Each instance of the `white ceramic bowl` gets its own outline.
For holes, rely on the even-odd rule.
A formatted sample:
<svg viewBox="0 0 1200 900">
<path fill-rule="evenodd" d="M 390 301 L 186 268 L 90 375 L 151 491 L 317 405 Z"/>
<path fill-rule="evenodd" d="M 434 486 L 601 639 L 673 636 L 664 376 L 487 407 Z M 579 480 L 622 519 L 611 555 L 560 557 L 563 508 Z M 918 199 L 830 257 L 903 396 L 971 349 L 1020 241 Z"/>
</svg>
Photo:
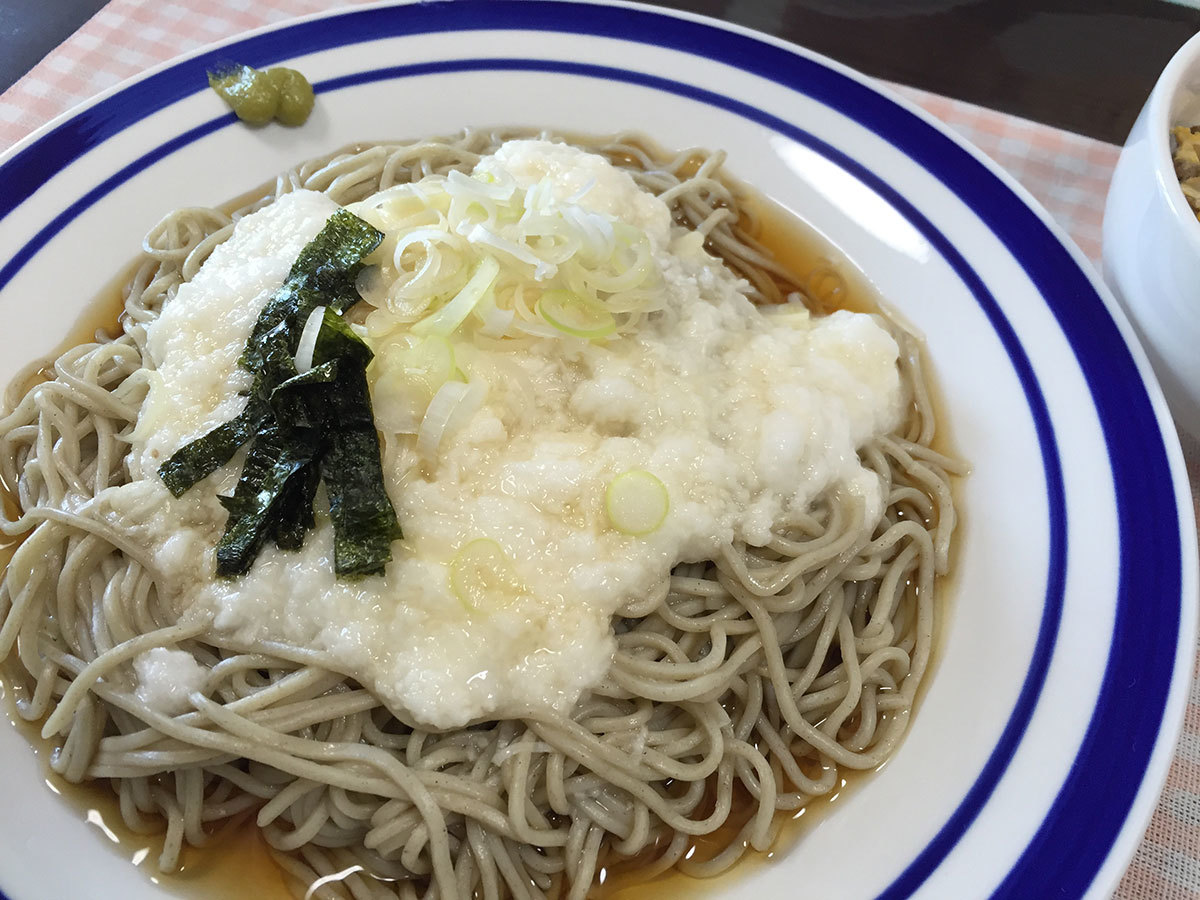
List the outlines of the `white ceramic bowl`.
<svg viewBox="0 0 1200 900">
<path fill-rule="evenodd" d="M 846 68 L 778 40 L 694 16 L 626 4 L 516 0 L 460 0 L 354 8 L 265 29 L 163 66 L 67 114 L 0 158 L 0 382 L 62 340 L 87 300 L 120 272 L 164 210 L 236 197 L 297 161 L 350 142 L 453 131 L 467 124 L 544 126 L 571 132 L 643 131 L 666 146 L 718 145 L 728 151 L 728 169 L 821 231 L 925 337 L 954 442 L 974 468 L 963 482 L 961 544 L 937 668 L 906 739 L 886 767 L 849 794 L 774 865 L 749 866 L 715 886 L 722 900 L 792 897 L 879 898 L 1103 898 L 1115 887 L 1153 811 L 1173 753 L 1190 683 L 1197 593 L 1196 534 L 1187 482 L 1169 414 L 1125 319 L 1079 252 L 1018 185 L 930 118 Z M 0 816 L 0 888 L 13 900 L 70 897 L 160 900 L 168 893 L 110 845 L 100 825 L 52 795 L 22 734 L 0 726 L 0 758 L 8 815 Z M 206 86 L 205 68 L 232 58 L 254 65 L 294 64 L 317 85 L 317 108 L 303 129 L 245 128 Z"/>
<path fill-rule="evenodd" d="M 1119 160 L 1108 195 L 1103 228 L 1104 275 L 1132 321 L 1151 360 L 1179 428 L 1200 439 L 1200 224 L 1181 192 L 1173 169 L 1168 128 L 1175 125 L 1200 125 L 1200 35 L 1195 36 L 1180 49 L 1165 68 L 1132 129 Z"/>
</svg>

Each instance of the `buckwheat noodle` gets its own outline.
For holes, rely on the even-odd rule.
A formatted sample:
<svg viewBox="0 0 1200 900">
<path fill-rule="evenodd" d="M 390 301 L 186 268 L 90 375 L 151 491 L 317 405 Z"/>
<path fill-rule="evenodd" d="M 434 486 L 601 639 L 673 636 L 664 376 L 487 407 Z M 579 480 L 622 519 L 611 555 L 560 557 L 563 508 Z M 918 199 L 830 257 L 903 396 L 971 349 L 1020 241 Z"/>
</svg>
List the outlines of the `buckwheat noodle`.
<svg viewBox="0 0 1200 900">
<path fill-rule="evenodd" d="M 0 426 L 0 472 L 19 511 L 0 520 L 3 534 L 23 537 L 0 587 L 0 650 L 21 717 L 45 724 L 59 745 L 49 764 L 66 780 L 109 779 L 127 826 L 136 831 L 166 830 L 160 868 L 173 870 L 184 844 L 200 845 L 225 820 L 252 813 L 303 897 L 584 898 L 602 866 L 634 858 L 646 878 L 672 867 L 701 877 L 726 869 L 748 850 L 769 848 L 785 813 L 833 791 L 845 770 L 872 770 L 886 759 L 904 734 L 934 639 L 934 577 L 946 570 L 955 517 L 948 478 L 959 465 L 931 449 L 935 423 L 915 341 L 894 325 L 912 403 L 904 425 L 860 450 L 864 463 L 883 478 L 887 506 L 879 520 L 867 520 L 863 505 L 835 491 L 777 529 L 768 546 L 727 545 L 711 562 L 679 566 L 657 592 L 631 602 L 613 619 L 618 648 L 606 679 L 582 698 L 571 717 L 496 721 L 439 733 L 408 726 L 311 648 L 267 644 L 241 647 L 200 626 L 184 625 L 157 583 L 153 559 L 92 512 L 94 498 L 128 480 L 124 457 L 147 387 L 145 328 L 246 212 L 298 187 L 323 191 L 344 205 L 390 185 L 473 165 L 505 136 L 470 130 L 455 138 L 357 147 L 299 165 L 237 214 L 195 207 L 170 213 L 145 238 L 142 263 L 128 288 L 120 336 L 72 348 L 34 385 L 14 392 Z M 590 143 L 671 205 L 677 220 L 706 234 L 708 246 L 751 283 L 755 300 L 772 303 L 797 290 L 818 308 L 844 289 L 831 266 L 798 285 L 750 235 L 754 222 L 719 173 L 721 154 L 652 155 L 643 141 L 620 136 Z M 191 712 L 166 717 L 136 699 L 132 658 L 157 645 L 189 650 L 211 673 Z M 717 855 L 686 858 L 695 838 L 718 830 L 734 835 Z"/>
</svg>

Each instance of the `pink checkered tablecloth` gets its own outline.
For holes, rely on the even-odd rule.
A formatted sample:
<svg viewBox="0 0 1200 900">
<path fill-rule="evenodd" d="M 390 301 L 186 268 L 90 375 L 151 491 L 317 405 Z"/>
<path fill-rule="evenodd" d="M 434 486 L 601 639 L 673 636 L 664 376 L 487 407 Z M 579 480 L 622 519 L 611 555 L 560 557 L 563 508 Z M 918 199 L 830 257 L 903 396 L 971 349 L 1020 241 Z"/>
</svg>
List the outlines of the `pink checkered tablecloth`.
<svg viewBox="0 0 1200 900">
<path fill-rule="evenodd" d="M 312 0 L 113 0 L 0 97 L 0 150 L 7 148 L 60 113 L 103 90 L 162 61 L 245 30 L 350 3 L 330 3 Z M 1100 262 L 1103 203 L 1120 148 L 1054 128 L 904 86 L 892 87 L 972 142 L 1017 179 L 1044 206 L 1094 263 Z M 1200 897 L 1200 686 L 1193 684 L 1184 729 L 1161 801 L 1131 864 L 1114 896 L 1120 900 L 1181 900 Z M 1194 498 L 1200 489 L 1200 448 L 1187 446 Z"/>
</svg>

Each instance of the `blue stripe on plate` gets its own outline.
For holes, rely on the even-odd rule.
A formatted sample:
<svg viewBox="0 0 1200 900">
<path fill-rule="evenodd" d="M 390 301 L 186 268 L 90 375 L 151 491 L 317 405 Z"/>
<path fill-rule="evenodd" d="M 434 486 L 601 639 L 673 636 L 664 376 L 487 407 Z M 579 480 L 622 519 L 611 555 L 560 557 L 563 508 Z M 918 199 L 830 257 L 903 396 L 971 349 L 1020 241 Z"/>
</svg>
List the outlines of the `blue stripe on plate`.
<svg viewBox="0 0 1200 900">
<path fill-rule="evenodd" d="M 1100 417 L 1117 490 L 1121 567 L 1116 626 L 1101 697 L 1071 773 L 1037 835 L 996 895 L 1010 897 L 1082 894 L 1102 864 L 1135 797 L 1163 716 L 1178 637 L 1182 563 L 1171 474 L 1157 421 L 1130 353 L 1087 277 L 1046 226 L 1002 181 L 944 134 L 880 94 L 820 62 L 756 38 L 646 10 L 527 0 L 459 0 L 379 9 L 357 10 L 251 37 L 171 66 L 72 116 L 15 154 L 0 170 L 0 219 L 9 213 L 55 172 L 113 135 L 172 102 L 194 93 L 207 68 L 229 58 L 261 65 L 327 48 L 386 37 L 442 31 L 520 28 L 624 38 L 691 53 L 736 66 L 796 90 L 858 121 L 917 161 L 962 198 L 1014 253 L 1046 300 L 1075 350 Z M 1059 614 L 1049 596 L 1033 665 L 1003 739 L 967 798 L 935 839 L 884 894 L 889 898 L 908 895 L 930 875 L 978 814 L 1020 740 L 1043 680 Z M 1052 529 L 1065 523 L 1056 453 L 1043 405 L 1038 425 L 1051 496 Z M 1033 374 L 1006 322 L 997 332 L 1020 352 L 1014 363 L 1023 381 Z M 742 114 L 766 114 L 714 94 L 716 102 Z M 1061 591 L 1063 543 L 1050 582 Z M 216 128 L 229 119 L 223 117 L 198 128 Z M 874 189 L 896 202 L 886 185 Z"/>
<path fill-rule="evenodd" d="M 123 167 L 70 205 L 42 228 L 0 267 L 0 290 L 6 287 L 19 270 L 50 240 L 78 216 L 112 191 L 149 166 L 206 135 L 238 121 L 232 112 L 195 127 L 149 151 Z M 7 167 L 0 167 L 0 192 L 6 184 L 5 180 L 8 176 Z"/>
</svg>

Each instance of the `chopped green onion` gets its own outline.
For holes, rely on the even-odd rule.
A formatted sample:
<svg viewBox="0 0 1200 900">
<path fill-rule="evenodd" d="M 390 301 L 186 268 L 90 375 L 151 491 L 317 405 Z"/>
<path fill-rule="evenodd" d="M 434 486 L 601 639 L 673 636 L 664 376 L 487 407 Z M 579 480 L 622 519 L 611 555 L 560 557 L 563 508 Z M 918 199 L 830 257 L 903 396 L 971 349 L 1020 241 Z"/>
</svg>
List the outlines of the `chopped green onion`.
<svg viewBox="0 0 1200 900">
<path fill-rule="evenodd" d="M 515 312 L 511 309 L 502 309 L 497 305 L 494 292 L 489 291 L 482 299 L 474 311 L 483 326 L 478 333 L 488 337 L 499 338 L 504 336 L 515 317 Z"/>
<path fill-rule="evenodd" d="M 422 336 L 436 334 L 445 337 L 454 332 L 463 322 L 494 283 L 500 271 L 499 263 L 492 257 L 484 256 L 470 278 L 457 295 L 434 313 L 412 326 L 412 332 Z"/>
<path fill-rule="evenodd" d="M 587 272 L 587 281 L 594 289 L 610 293 L 630 290 L 646 282 L 654 274 L 654 262 L 648 238 L 645 232 L 627 224 L 618 222 L 613 224 L 616 247 L 610 262 L 612 271 L 605 271 L 602 267 Z"/>
<path fill-rule="evenodd" d="M 449 564 L 449 577 L 451 590 L 459 601 L 470 611 L 485 609 L 515 596 L 521 589 L 510 560 L 496 541 L 488 538 L 477 538 L 463 546 Z"/>
<path fill-rule="evenodd" d="M 610 521 L 615 529 L 625 534 L 639 536 L 653 532 L 664 522 L 669 510 L 669 494 L 663 482 L 653 474 L 643 469 L 633 469 L 620 474 L 611 481 L 606 491 L 606 510 Z"/>
<path fill-rule="evenodd" d="M 434 334 L 420 340 L 400 356 L 399 362 L 406 379 L 419 382 L 427 388 L 431 395 L 454 376 L 456 366 L 454 349 L 449 340 L 441 335 Z"/>
<path fill-rule="evenodd" d="M 782 303 L 762 305 L 758 307 L 760 314 L 776 322 L 788 324 L 798 328 L 806 327 L 811 320 L 810 311 L 800 302 L 789 301 Z"/>
<path fill-rule="evenodd" d="M 448 340 L 438 334 L 424 338 L 407 337 L 400 340 L 390 340 L 379 348 L 372 373 L 372 402 L 377 426 L 384 432 L 398 434 L 415 434 L 434 394 L 457 374 L 454 348 Z"/>
<path fill-rule="evenodd" d="M 295 358 L 295 363 L 298 373 L 303 374 L 313 367 L 313 350 L 316 344 L 317 336 L 320 331 L 326 307 L 318 305 L 309 315 L 299 337 Z"/>
<path fill-rule="evenodd" d="M 604 337 L 616 331 L 616 322 L 611 312 L 599 301 L 565 290 L 556 289 L 544 292 L 536 304 L 536 312 L 547 323 L 558 330 L 573 336 L 590 339 Z"/>
<path fill-rule="evenodd" d="M 450 380 L 440 388 L 430 402 L 417 432 L 416 450 L 423 460 L 431 462 L 446 438 L 461 428 L 479 410 L 487 396 L 488 384 L 476 379 L 469 384 Z"/>
</svg>

